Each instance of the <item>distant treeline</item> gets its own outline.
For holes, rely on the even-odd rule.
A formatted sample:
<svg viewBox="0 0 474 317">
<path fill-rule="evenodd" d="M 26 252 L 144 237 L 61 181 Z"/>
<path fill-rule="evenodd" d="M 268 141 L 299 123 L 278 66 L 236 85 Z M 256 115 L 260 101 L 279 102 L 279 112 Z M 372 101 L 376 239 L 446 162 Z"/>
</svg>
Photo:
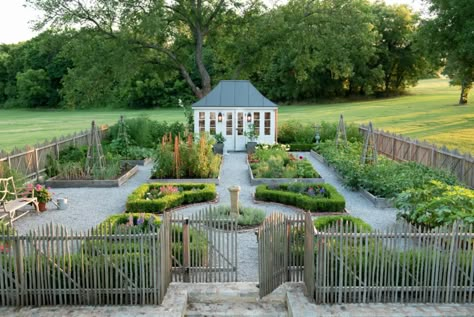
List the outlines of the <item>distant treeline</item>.
<svg viewBox="0 0 474 317">
<path fill-rule="evenodd" d="M 133 1 L 94 0 L 85 2 L 60 0 L 55 8 L 40 0 L 27 0 L 31 5 L 45 13 L 44 24 L 52 23 L 56 31 L 48 30 L 27 42 L 0 46 L 0 107 L 59 108 L 82 108 L 115 107 L 144 108 L 177 106 L 180 99 L 185 106 L 207 94 L 218 81 L 224 79 L 249 79 L 268 97 L 277 102 L 295 102 L 357 96 L 386 96 L 400 93 L 423 77 L 431 76 L 441 64 L 429 62 L 426 52 L 426 35 L 419 31 L 420 18 L 404 5 L 392 6 L 360 0 L 327 0 L 317 1 L 295 0 L 268 10 L 261 1 L 201 1 L 177 0 L 170 2 L 152 1 L 142 5 L 133 5 Z"/>
</svg>

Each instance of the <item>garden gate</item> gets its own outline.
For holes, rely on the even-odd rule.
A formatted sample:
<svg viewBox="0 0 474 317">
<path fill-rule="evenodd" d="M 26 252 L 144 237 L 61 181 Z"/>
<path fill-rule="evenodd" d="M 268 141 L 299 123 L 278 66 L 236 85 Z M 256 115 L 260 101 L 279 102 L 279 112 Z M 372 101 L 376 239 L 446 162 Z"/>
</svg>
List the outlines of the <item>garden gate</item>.
<svg viewBox="0 0 474 317">
<path fill-rule="evenodd" d="M 291 217 L 286 216 L 280 213 L 274 213 L 265 219 L 264 223 L 259 227 L 258 234 L 259 278 L 259 292 L 261 297 L 266 296 L 285 282 L 298 282 L 306 280 L 307 278 L 314 279 L 313 274 L 311 270 L 304 270 L 306 262 L 309 269 L 314 267 L 314 252 L 310 251 L 314 249 L 314 228 L 311 219 L 310 213 L 301 214 Z M 308 290 L 311 294 L 313 290 Z"/>
<path fill-rule="evenodd" d="M 174 214 L 171 219 L 171 242 L 172 280 L 176 282 L 187 282 L 191 283 L 210 282 L 237 282 L 237 217 L 219 215 L 215 207 L 210 207 L 188 216 Z"/>
</svg>

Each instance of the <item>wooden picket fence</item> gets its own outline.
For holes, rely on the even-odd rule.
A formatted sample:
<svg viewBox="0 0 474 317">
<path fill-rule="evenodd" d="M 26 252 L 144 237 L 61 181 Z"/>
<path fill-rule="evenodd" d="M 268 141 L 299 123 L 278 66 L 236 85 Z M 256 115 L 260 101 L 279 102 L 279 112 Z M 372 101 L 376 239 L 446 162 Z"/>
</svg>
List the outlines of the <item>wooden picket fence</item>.
<svg viewBox="0 0 474 317">
<path fill-rule="evenodd" d="M 280 213 L 273 213 L 265 219 L 263 223 L 258 230 L 259 277 L 259 292 L 261 297 L 268 295 L 279 286 L 285 282 L 300 282 L 304 280 L 304 269 L 306 261 L 305 244 L 306 221 L 305 215 L 301 214 L 293 216 L 286 216 Z M 312 224 L 309 214 L 309 220 L 311 224 L 311 229 L 310 234 L 313 234 Z"/>
<path fill-rule="evenodd" d="M 375 130 L 374 133 L 376 137 L 377 148 L 378 152 L 394 160 L 401 161 L 413 161 L 424 165 L 430 167 L 448 170 L 454 174 L 458 179 L 469 187 L 474 188 L 474 159 L 471 154 L 462 154 L 455 150 L 451 151 L 444 147 L 440 148 L 435 145 L 402 136 L 381 130 Z M 368 132 L 368 126 L 362 125 L 359 128 L 364 135 Z"/>
<path fill-rule="evenodd" d="M 33 146 L 27 146 L 21 149 L 15 148 L 11 152 L 7 152 L 0 150 L 0 164 L 5 164 L 11 169 L 16 170 L 28 178 L 32 178 L 34 177 L 38 179 L 41 173 L 45 172 L 47 164 L 47 158 L 49 154 L 53 159 L 58 159 L 60 151 L 66 149 L 71 146 L 83 146 L 88 145 L 88 141 L 90 137 L 90 130 L 87 130 L 58 138 Z M 108 130 L 108 126 L 102 126 L 99 130 L 100 137 L 103 138 Z"/>
<path fill-rule="evenodd" d="M 364 232 L 350 224 L 337 224 L 324 232 L 315 232 L 315 246 L 316 250 L 314 287 L 306 282 L 308 287 L 314 290 L 314 297 L 317 304 L 382 302 L 399 303 L 413 302 L 428 303 L 472 303 L 474 292 L 474 238 L 473 227 L 459 224 L 438 228 L 431 230 L 413 227 L 408 224 L 400 224 L 385 231 Z"/>
<path fill-rule="evenodd" d="M 136 232 L 136 227 L 122 228 L 114 233 L 110 227 L 101 227 L 82 233 L 76 233 L 58 225 L 48 225 L 24 235 L 19 235 L 7 226 L 0 230 L 0 306 L 87 305 L 129 305 L 160 304 L 171 280 L 171 270 L 169 218 L 164 217 L 161 228 L 150 226 L 147 233 Z"/>
</svg>

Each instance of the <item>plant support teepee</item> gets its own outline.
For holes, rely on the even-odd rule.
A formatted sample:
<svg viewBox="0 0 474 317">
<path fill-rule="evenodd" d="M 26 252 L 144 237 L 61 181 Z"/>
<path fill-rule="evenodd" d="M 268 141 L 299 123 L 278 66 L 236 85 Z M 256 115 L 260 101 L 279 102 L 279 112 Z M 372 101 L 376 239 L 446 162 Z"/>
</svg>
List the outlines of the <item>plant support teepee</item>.
<svg viewBox="0 0 474 317">
<path fill-rule="evenodd" d="M 105 160 L 101 144 L 101 140 L 95 121 L 92 121 L 91 126 L 91 131 L 89 136 L 88 149 L 85 167 L 85 171 L 87 175 L 93 174 L 93 172 L 98 170 L 103 171 L 105 168 Z"/>
<path fill-rule="evenodd" d="M 341 113 L 339 123 L 337 130 L 335 143 L 337 148 L 341 142 L 343 144 L 341 145 L 347 146 L 347 136 L 343 116 Z"/>
<path fill-rule="evenodd" d="M 369 122 L 367 133 L 365 136 L 364 144 L 362 153 L 361 158 L 361 164 L 376 164 L 377 162 L 377 146 L 374 132 L 373 131 L 373 127 L 371 122 Z"/>
</svg>

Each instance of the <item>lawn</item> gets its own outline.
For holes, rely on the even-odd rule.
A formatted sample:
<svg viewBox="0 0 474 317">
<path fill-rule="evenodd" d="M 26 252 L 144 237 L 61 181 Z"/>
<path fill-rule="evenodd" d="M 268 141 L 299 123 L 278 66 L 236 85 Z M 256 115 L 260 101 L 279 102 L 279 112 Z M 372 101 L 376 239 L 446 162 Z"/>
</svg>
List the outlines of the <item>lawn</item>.
<svg viewBox="0 0 474 317">
<path fill-rule="evenodd" d="M 410 89 L 408 95 L 396 98 L 356 102 L 350 102 L 327 104 L 281 106 L 279 112 L 279 121 L 296 120 L 303 122 L 337 121 L 340 113 L 344 114 L 346 122 L 367 123 L 372 120 L 376 128 L 381 128 L 409 136 L 447 146 L 451 148 L 457 148 L 462 152 L 474 152 L 474 102 L 472 101 L 466 106 L 458 106 L 459 87 L 449 87 L 448 80 L 442 79 L 422 80 L 417 87 Z M 152 119 L 171 121 L 179 120 L 184 121 L 184 116 L 181 108 L 137 111 L 119 110 L 57 111 L 0 110 L 0 149 L 10 150 L 15 146 L 22 146 L 58 136 L 88 128 L 91 120 L 95 119 L 98 124 L 110 124 L 116 122 L 121 114 L 129 118 L 147 114 Z"/>
</svg>

